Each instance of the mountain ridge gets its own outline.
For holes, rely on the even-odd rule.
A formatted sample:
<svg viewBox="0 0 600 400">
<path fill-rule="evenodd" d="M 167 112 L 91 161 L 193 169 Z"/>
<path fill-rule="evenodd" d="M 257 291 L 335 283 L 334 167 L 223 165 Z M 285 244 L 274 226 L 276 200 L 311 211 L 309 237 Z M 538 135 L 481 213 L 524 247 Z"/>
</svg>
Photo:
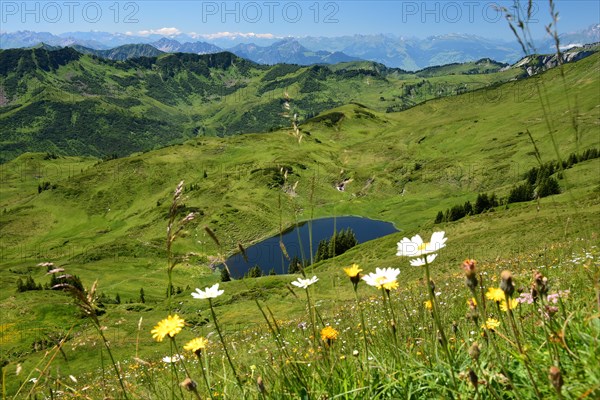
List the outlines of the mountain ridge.
<svg viewBox="0 0 600 400">
<path fill-rule="evenodd" d="M 95 32 L 69 32 L 59 35 L 43 32 L 20 31 L 11 33 L 0 33 L 0 48 L 30 47 L 42 42 L 55 46 L 66 46 L 76 44 L 96 50 L 107 50 L 121 45 L 134 43 L 155 44 L 162 40 L 172 42 L 170 47 L 157 45 L 161 51 L 178 51 L 182 49 L 194 53 L 218 52 L 217 48 L 229 51 L 239 45 L 254 42 L 256 47 L 267 48 L 282 40 L 293 39 L 312 52 L 326 51 L 332 53 L 340 52 L 349 57 L 379 62 L 391 67 L 414 71 L 428 67 L 456 62 L 474 61 L 486 57 L 510 64 L 518 61 L 522 56 L 520 47 L 516 41 L 505 41 L 490 39 L 473 35 L 453 34 L 440 35 L 427 38 L 406 37 L 387 34 L 379 34 L 327 37 L 270 37 L 242 35 L 235 39 L 229 39 L 218 36 L 181 34 L 166 37 L 159 35 L 136 36 L 119 33 Z M 593 25 L 578 32 L 565 33 L 560 35 L 561 44 L 564 49 L 600 41 L 600 25 Z M 554 52 L 554 41 L 544 37 L 538 50 L 541 54 Z M 338 54 L 329 59 L 325 58 L 323 62 L 341 61 Z M 290 63 L 292 60 L 278 60 Z"/>
</svg>

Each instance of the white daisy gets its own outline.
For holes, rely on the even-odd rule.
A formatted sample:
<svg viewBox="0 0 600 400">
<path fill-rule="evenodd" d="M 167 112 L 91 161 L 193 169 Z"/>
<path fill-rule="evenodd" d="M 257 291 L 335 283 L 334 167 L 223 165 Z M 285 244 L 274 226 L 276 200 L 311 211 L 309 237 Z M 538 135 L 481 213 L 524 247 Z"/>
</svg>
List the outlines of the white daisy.
<svg viewBox="0 0 600 400">
<path fill-rule="evenodd" d="M 184 359 L 184 357 L 183 356 L 179 354 L 175 354 L 173 357 L 167 356 L 163 357 L 162 361 L 166 363 L 175 363 Z"/>
<path fill-rule="evenodd" d="M 415 267 L 422 266 L 426 264 L 430 264 L 434 261 L 437 256 L 437 254 L 431 254 L 426 256 L 426 263 L 425 261 L 425 257 L 417 258 L 410 260 L 410 265 Z"/>
<path fill-rule="evenodd" d="M 447 238 L 443 237 L 445 233 L 442 231 L 433 233 L 429 242 L 424 242 L 419 234 L 409 239 L 405 237 L 398 244 L 397 256 L 418 257 L 427 254 L 434 253 L 444 247 Z"/>
<path fill-rule="evenodd" d="M 389 268 L 376 268 L 376 273 L 370 273 L 362 277 L 362 278 L 368 285 L 376 287 L 379 289 L 382 287 L 389 290 L 397 287 L 397 277 L 401 271 L 399 269 Z"/>
<path fill-rule="evenodd" d="M 199 288 L 195 288 L 196 292 L 192 292 L 191 296 L 197 299 L 204 299 L 215 298 L 223 294 L 225 290 L 219 290 L 219 285 L 218 283 L 209 288 L 205 288 L 205 290 L 200 290 Z"/>
<path fill-rule="evenodd" d="M 305 279 L 299 278 L 295 281 L 291 282 L 291 284 L 300 288 L 306 289 L 311 285 L 317 282 L 318 278 L 314 275 L 313 277 L 309 279 Z"/>
</svg>

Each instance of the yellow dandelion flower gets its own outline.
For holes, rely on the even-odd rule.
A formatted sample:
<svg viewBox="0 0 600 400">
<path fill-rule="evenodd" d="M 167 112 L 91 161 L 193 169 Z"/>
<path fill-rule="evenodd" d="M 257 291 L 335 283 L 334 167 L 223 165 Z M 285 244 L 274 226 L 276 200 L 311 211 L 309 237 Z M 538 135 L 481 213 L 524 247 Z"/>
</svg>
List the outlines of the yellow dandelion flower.
<svg viewBox="0 0 600 400">
<path fill-rule="evenodd" d="M 433 305 L 431 301 L 432 300 L 428 300 L 424 302 L 424 306 L 426 309 L 431 311 L 433 309 Z"/>
<path fill-rule="evenodd" d="M 350 267 L 347 267 L 343 268 L 344 271 L 348 277 L 352 279 L 358 277 L 363 270 L 360 268 L 358 264 L 354 264 Z"/>
<path fill-rule="evenodd" d="M 509 299 L 508 304 L 506 301 L 502 301 L 502 302 L 500 305 L 501 310 L 506 312 L 510 309 L 511 310 L 516 309 L 519 304 L 518 300 L 516 299 Z"/>
<path fill-rule="evenodd" d="M 355 291 L 357 288 L 357 286 L 361 278 L 361 274 L 359 273 L 363 271 L 358 264 L 354 264 L 350 267 L 347 267 L 343 268 L 344 271 L 349 278 L 353 285 Z"/>
<path fill-rule="evenodd" d="M 163 340 L 165 336 L 173 337 L 179 333 L 182 329 L 185 323 L 185 321 L 177 315 L 169 316 L 165 319 L 161 320 L 154 328 L 151 332 L 154 339 L 159 342 Z"/>
<path fill-rule="evenodd" d="M 321 339 L 324 341 L 329 342 L 329 341 L 337 339 L 339 332 L 330 326 L 326 326 L 326 327 L 322 329 L 320 333 L 321 335 Z"/>
<path fill-rule="evenodd" d="M 505 300 L 505 295 L 503 290 L 499 288 L 489 288 L 486 294 L 486 298 L 492 301 L 499 302 Z"/>
<path fill-rule="evenodd" d="M 467 305 L 476 307 L 478 303 L 477 302 L 475 298 L 473 297 L 467 300 Z"/>
<path fill-rule="evenodd" d="M 208 340 L 202 337 L 197 337 L 188 342 L 184 347 L 185 350 L 188 350 L 198 355 L 205 349 L 208 343 Z"/>
<path fill-rule="evenodd" d="M 500 326 L 500 322 L 497 320 L 493 318 L 488 318 L 486 321 L 482 326 L 483 329 L 487 329 L 493 331 L 499 327 Z"/>
</svg>

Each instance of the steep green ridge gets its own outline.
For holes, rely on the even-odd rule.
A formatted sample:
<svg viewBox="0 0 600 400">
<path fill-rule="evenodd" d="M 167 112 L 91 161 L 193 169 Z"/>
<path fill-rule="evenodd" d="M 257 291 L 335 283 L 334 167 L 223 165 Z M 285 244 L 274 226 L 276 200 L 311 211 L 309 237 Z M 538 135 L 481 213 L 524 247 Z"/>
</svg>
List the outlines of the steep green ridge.
<svg viewBox="0 0 600 400">
<path fill-rule="evenodd" d="M 387 113 L 369 106 L 373 102 L 369 95 L 307 119 L 301 126 L 302 140 L 299 144 L 289 129 L 224 138 L 210 137 L 193 138 L 182 144 L 111 160 L 26 153 L 0 166 L 0 180 L 0 311 L 2 318 L 2 356 L 11 361 L 20 360 L 28 371 L 44 356 L 32 346 L 40 334 L 59 329 L 66 331 L 75 323 L 75 330 L 83 332 L 84 320 L 74 319 L 77 313 L 64 294 L 51 291 L 15 293 L 17 279 L 31 275 L 36 282 L 47 283 L 46 268 L 35 265 L 48 260 L 82 278 L 87 287 L 98 278 L 100 293 L 135 300 L 143 287 L 148 304 L 120 304 L 109 309 L 105 319 L 119 358 L 130 357 L 140 315 L 145 322 L 139 353 L 144 357 L 159 357 L 148 333 L 148 325 L 166 316 L 164 297 L 166 284 L 165 229 L 173 190 L 180 181 L 185 180 L 184 201 L 178 215 L 182 218 L 191 211 L 199 213 L 173 248 L 181 262 L 174 270 L 174 285 L 184 291 L 176 297 L 177 308 L 194 326 L 208 316 L 189 295 L 191 290 L 219 281 L 219 275 L 208 268 L 215 255 L 233 253 L 239 243 L 246 245 L 278 232 L 280 228 L 313 217 L 354 214 L 391 221 L 404 232 L 358 246 L 339 257 L 316 265 L 322 283 L 318 298 L 339 302 L 351 297 L 351 291 L 342 295 L 335 290 L 341 279 L 339 267 L 356 261 L 368 268 L 398 266 L 394 244 L 402 237 L 431 230 L 436 211 L 467 200 L 474 201 L 478 192 L 494 192 L 504 197 L 527 169 L 537 164 L 536 149 L 544 162 L 585 149 L 600 147 L 598 135 L 600 81 L 597 74 L 600 58 L 597 54 L 564 67 L 565 82 L 556 68 L 537 76 L 460 95 L 428 101 L 400 113 Z M 600 212 L 599 159 L 584 161 L 557 177 L 564 193 L 533 202 L 519 204 L 438 227 L 447 231 L 453 245 L 436 262 L 435 276 L 455 277 L 458 263 L 467 256 L 492 264 L 502 257 L 531 252 L 546 256 L 543 248 L 581 238 L 590 239 L 597 230 Z M 297 316 L 305 309 L 284 286 L 293 278 L 284 276 L 226 283 L 226 294 L 216 302 L 220 320 L 229 326 L 260 322 L 260 314 L 249 312 L 255 297 L 269 300 L 275 315 Z M 90 359 L 97 360 L 98 348 L 79 347 L 79 351 L 69 351 L 69 364 L 58 360 L 63 371 L 90 370 Z M 284 77 L 316 73 L 322 70 L 277 66 Z M 422 276 L 419 270 L 402 269 L 402 278 L 405 283 Z M 536 96 L 538 87 L 549 104 L 545 115 Z M 223 247 L 217 247 L 205 232 L 208 225 L 219 238 Z M 88 67 L 109 68 L 91 58 L 80 57 Z M 343 193 L 335 189 L 335 183 L 352 178 Z M 574 112 L 579 132 L 574 135 L 570 117 Z M 269 69 L 255 76 L 250 84 L 261 87 L 256 78 L 275 70 Z M 85 342 L 91 333 L 83 333 L 72 344 Z M 230 72 L 243 75 L 243 64 Z M 288 170 L 286 181 L 281 169 Z"/>
<path fill-rule="evenodd" d="M 88 54 L 107 59 L 122 61 L 133 58 L 146 57 L 156 57 L 165 53 L 148 44 L 129 44 L 106 50 L 105 50 L 98 50 L 89 48 L 79 45 L 73 45 L 72 48 L 83 54 Z"/>
<path fill-rule="evenodd" d="M 145 151 L 203 136 L 228 136 L 243 133 L 270 131 L 288 125 L 283 116 L 283 97 L 290 96 L 291 114 L 297 114 L 300 122 L 328 109 L 355 101 L 381 112 L 401 111 L 432 98 L 449 96 L 474 90 L 523 76 L 523 67 L 501 71 L 499 65 L 490 61 L 453 65 L 412 73 L 367 62 L 347 63 L 331 66 L 302 67 L 291 65 L 261 66 L 227 53 L 205 55 L 183 54 L 170 54 L 119 61 L 106 60 L 92 55 L 83 55 L 70 47 L 52 51 L 42 47 L 33 49 L 15 49 L 0 51 L 0 162 L 4 162 L 28 151 L 48 151 L 63 155 L 87 155 L 99 157 L 125 156 L 138 151 Z"/>
</svg>

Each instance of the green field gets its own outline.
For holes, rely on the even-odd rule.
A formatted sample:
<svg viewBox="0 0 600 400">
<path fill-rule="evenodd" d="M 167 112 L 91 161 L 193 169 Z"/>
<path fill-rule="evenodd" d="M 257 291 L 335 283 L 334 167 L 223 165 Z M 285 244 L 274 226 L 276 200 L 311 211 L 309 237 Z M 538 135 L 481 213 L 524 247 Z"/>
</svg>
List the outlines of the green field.
<svg viewBox="0 0 600 400">
<path fill-rule="evenodd" d="M 9 399 L 23 383 L 19 395 L 64 391 L 66 396 L 96 398 L 109 392 L 121 399 L 119 385 L 97 333 L 65 293 L 52 290 L 16 292 L 17 281 L 31 276 L 36 283 L 48 284 L 47 268 L 36 264 L 49 261 L 80 278 L 88 289 L 96 279 L 107 312 L 99 317 L 114 354 L 128 378 L 131 398 L 171 398 L 172 372 L 159 361 L 169 353 L 169 344 L 153 342 L 149 330 L 173 310 L 190 324 L 176 339 L 180 347 L 195 335 L 211 336 L 210 364 L 215 398 L 265 397 L 254 381 L 259 372 L 274 398 L 449 398 L 444 385 L 458 398 L 472 398 L 474 392 L 468 378 L 450 376 L 448 370 L 466 374 L 470 361 L 466 352 L 473 323 L 465 317 L 465 301 L 469 296 L 459 264 L 466 258 L 476 258 L 490 285 L 503 269 L 511 269 L 519 286 L 527 290 L 534 268 L 549 276 L 553 290 L 572 290 L 562 332 L 572 332 L 570 351 L 557 349 L 572 398 L 599 395 L 600 380 L 592 365 L 599 354 L 598 308 L 593 304 L 598 278 L 598 238 L 600 222 L 600 158 L 581 161 L 554 175 L 562 193 L 527 202 L 499 205 L 490 211 L 434 226 L 435 213 L 476 198 L 479 193 L 494 193 L 502 200 L 533 166 L 600 148 L 600 57 L 599 53 L 563 67 L 564 80 L 559 69 L 458 95 L 418 100 L 420 104 L 401 112 L 386 112 L 388 97 L 422 77 L 347 78 L 342 88 L 330 75 L 323 82 L 329 89 L 317 92 L 336 106 L 313 116 L 304 114 L 300 126 L 302 141 L 298 142 L 289 128 L 230 137 L 198 136 L 176 145 L 109 160 L 42 152 L 22 154 L 0 166 L 0 329 L 0 356 L 5 365 L 3 383 Z M 323 320 L 342 331 L 335 350 L 313 344 L 297 326 L 309 316 L 303 291 L 288 284 L 298 276 L 286 275 L 237 280 L 221 284 L 226 293 L 213 302 L 244 384 L 238 388 L 223 357 L 208 303 L 191 298 L 191 291 L 220 282 L 220 273 L 209 268 L 214 260 L 313 217 L 357 215 L 393 222 L 402 232 L 357 246 L 341 256 L 315 264 L 306 274 L 319 276 L 319 282 L 311 287 L 311 297 Z M 353 360 L 352 351 L 362 346 L 352 287 L 341 268 L 357 262 L 368 273 L 379 267 L 401 268 L 401 287 L 391 295 L 401 322 L 394 352 L 389 353 L 389 339 L 379 291 L 361 285 L 358 291 L 369 322 L 379 327 L 370 342 L 371 358 L 365 362 L 377 373 L 368 374 Z M 441 315 L 447 332 L 457 323 L 453 361 L 445 360 L 423 302 L 427 299 L 422 268 L 410 267 L 407 260 L 396 256 L 396 242 L 419 233 L 424 237 L 443 229 L 449 239 L 432 268 L 432 277 L 442 292 Z M 530 353 L 530 360 L 505 343 L 515 393 L 492 371 L 501 368 L 491 362 L 481 366 L 488 390 L 481 389 L 481 398 L 494 398 L 493 391 L 502 391 L 502 398 L 535 398 L 522 365 L 553 360 L 553 348 Z M 176 219 L 197 213 L 172 248 L 179 262 L 173 273 L 173 285 L 181 291 L 166 303 L 167 259 L 165 232 L 174 189 L 183 179 L 184 188 Z M 297 369 L 286 367 L 284 351 L 271 336 L 255 300 L 269 306 L 295 351 Z M 216 104 L 207 125 L 237 120 L 253 102 L 245 98 L 220 109 Z M 511 73 L 436 76 L 427 79 L 464 86 L 466 75 L 479 84 L 506 81 Z M 544 338 L 535 339 L 534 309 L 519 315 L 524 340 L 545 349 Z M 547 364 L 535 371 L 542 398 L 557 396 L 548 382 Z M 264 109 L 265 118 L 288 127 L 278 95 L 271 108 Z M 260 78 L 278 68 L 250 70 L 246 87 L 262 91 Z M 111 67 L 86 55 L 77 62 L 85 69 L 105 73 Z M 156 109 L 165 114 L 177 107 L 185 113 L 202 102 L 200 98 L 183 107 L 155 102 Z M 149 99 L 136 112 L 154 117 Z M 60 353 L 52 350 L 57 339 L 68 337 Z M 334 188 L 342 179 L 352 179 L 343 193 Z M 218 247 L 204 229 L 209 226 L 221 242 Z M 302 68 L 289 74 L 314 74 L 318 69 Z M 22 111 L 17 108 L 0 115 L 0 120 Z M 424 374 L 400 372 L 402 364 Z M 367 80 L 378 89 L 361 91 Z M 55 76 L 70 73 L 71 64 Z M 140 302 L 140 288 L 145 292 L 145 303 Z M 38 376 L 39 386 L 26 381 Z M 118 294 L 121 304 L 109 304 Z M 201 375 L 195 377 L 204 394 Z M 175 398 L 187 398 L 176 389 Z M 502 333 L 512 339 L 508 326 Z M 24 371 L 16 376 L 17 363 Z"/>
</svg>

